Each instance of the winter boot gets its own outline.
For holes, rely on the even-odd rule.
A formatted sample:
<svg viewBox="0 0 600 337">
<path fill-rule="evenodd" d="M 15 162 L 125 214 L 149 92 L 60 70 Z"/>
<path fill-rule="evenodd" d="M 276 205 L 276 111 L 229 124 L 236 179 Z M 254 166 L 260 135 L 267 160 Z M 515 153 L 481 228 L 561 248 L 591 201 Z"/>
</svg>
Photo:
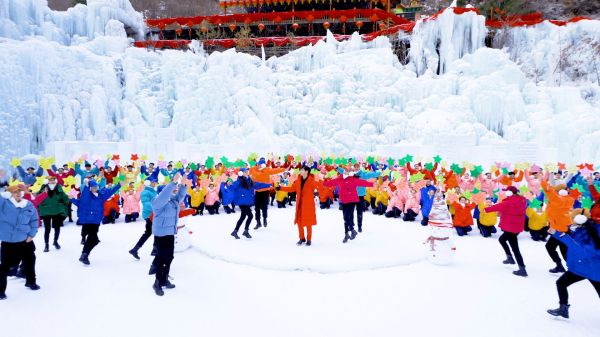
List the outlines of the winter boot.
<svg viewBox="0 0 600 337">
<path fill-rule="evenodd" d="M 60 250 L 61 248 L 61 247 L 56 240 L 55 242 L 54 240 L 53 247 L 54 245 L 55 249 Z"/>
<path fill-rule="evenodd" d="M 306 243 L 306 246 L 311 246 L 311 242 L 309 239 Z"/>
<path fill-rule="evenodd" d="M 152 287 L 157 295 L 159 296 L 163 296 L 164 294 L 164 290 L 163 292 L 161 285 L 160 287 L 159 282 L 160 281 L 156 280 Z"/>
<path fill-rule="evenodd" d="M 25 286 L 26 287 L 30 288 L 31 290 L 35 291 L 40 289 L 40 286 L 38 285 L 34 282 L 35 283 L 26 283 Z"/>
<path fill-rule="evenodd" d="M 566 304 L 560 304 L 560 307 L 556 309 L 551 309 L 546 311 L 551 315 L 556 316 L 560 316 L 564 318 L 569 318 L 569 309 L 570 305 Z"/>
<path fill-rule="evenodd" d="M 240 239 L 240 238 L 237 233 L 237 231 L 233 231 L 231 234 L 231 236 L 232 236 L 236 239 Z"/>
<path fill-rule="evenodd" d="M 156 256 L 157 254 L 157 247 L 155 246 L 153 246 L 153 248 L 151 252 L 151 256 Z"/>
<path fill-rule="evenodd" d="M 512 256 L 513 255 L 507 255 L 507 259 L 502 262 L 504 264 L 515 264 L 515 262 Z"/>
<path fill-rule="evenodd" d="M 361 233 L 362 233 L 362 226 L 358 226 L 358 232 Z"/>
<path fill-rule="evenodd" d="M 153 275 L 156 274 L 158 267 L 156 265 L 152 264 L 149 270 L 149 275 Z"/>
<path fill-rule="evenodd" d="M 136 260 L 140 260 L 140 258 L 138 254 L 139 247 L 137 246 L 134 247 L 134 248 L 129 251 L 129 255 L 130 253 Z"/>
<path fill-rule="evenodd" d="M 350 237 L 350 240 L 354 240 L 356 238 L 357 234 L 357 232 L 353 229 L 352 229 Z"/>
<path fill-rule="evenodd" d="M 556 267 L 549 270 L 550 273 L 562 273 L 566 272 L 565 268 L 563 267 L 562 263 L 558 263 Z"/>
<path fill-rule="evenodd" d="M 86 265 L 90 265 L 90 262 L 88 258 L 89 254 L 87 253 L 82 253 L 80 259 L 79 257 L 79 261 Z"/>
<path fill-rule="evenodd" d="M 346 233 L 344 239 L 343 238 L 343 243 L 347 243 L 347 242 L 350 238 L 351 237 L 347 234 L 349 233 Z"/>
<path fill-rule="evenodd" d="M 4 300 L 8 298 L 7 297 L 5 293 L 0 293 L 0 300 Z"/>
<path fill-rule="evenodd" d="M 306 240 L 304 239 L 300 239 L 302 240 L 299 240 L 296 244 L 299 246 L 306 242 Z"/>
<path fill-rule="evenodd" d="M 261 222 L 259 218 L 257 218 L 257 223 L 255 227 L 254 226 L 254 230 L 256 230 L 262 227 L 262 226 Z"/>
<path fill-rule="evenodd" d="M 513 271 L 513 274 L 517 276 L 527 277 L 528 275 L 526 271 L 524 266 L 520 266 L 518 271 Z"/>
<path fill-rule="evenodd" d="M 47 243 L 46 242 L 45 247 L 43 251 L 44 252 L 49 252 L 49 244 Z"/>
<path fill-rule="evenodd" d="M 253 238 L 252 237 L 247 230 L 245 230 L 242 235 L 247 238 L 249 239 Z"/>
<path fill-rule="evenodd" d="M 267 218 L 263 218 L 263 225 L 266 229 L 267 225 Z"/>
<path fill-rule="evenodd" d="M 167 279 L 166 283 L 165 283 L 164 287 L 168 289 L 174 289 L 176 286 L 173 284 Z"/>
</svg>

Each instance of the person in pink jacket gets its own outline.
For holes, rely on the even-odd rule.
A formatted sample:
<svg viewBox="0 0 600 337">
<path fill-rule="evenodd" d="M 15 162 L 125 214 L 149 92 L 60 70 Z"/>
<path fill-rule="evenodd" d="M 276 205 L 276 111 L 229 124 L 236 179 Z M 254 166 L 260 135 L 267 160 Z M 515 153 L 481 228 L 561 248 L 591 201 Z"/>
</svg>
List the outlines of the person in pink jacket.
<svg viewBox="0 0 600 337">
<path fill-rule="evenodd" d="M 388 187 L 386 189 L 389 195 L 388 206 L 386 210 L 385 216 L 388 218 L 398 218 L 401 216 L 403 207 L 402 199 L 401 190 L 397 188 L 394 192 Z"/>
<path fill-rule="evenodd" d="M 208 186 L 207 193 L 205 197 L 205 205 L 206 209 L 211 215 L 215 214 L 219 214 L 219 208 L 221 204 L 219 197 L 220 183 L 216 183 L 210 182 Z"/>
<path fill-rule="evenodd" d="M 372 187 L 374 183 L 361 179 L 357 178 L 352 170 L 353 168 L 349 167 L 348 171 L 345 171 L 336 178 L 322 183 L 327 187 L 338 187 L 338 192 L 339 198 L 342 208 L 344 221 L 345 235 L 342 243 L 346 243 L 348 239 L 352 240 L 356 237 L 357 233 L 354 229 L 354 210 L 359 200 L 357 189 L 357 187 Z"/>
<path fill-rule="evenodd" d="M 459 185 L 462 191 L 472 191 L 475 187 L 476 179 L 472 177 L 471 177 L 469 172 L 465 172 L 459 179 Z"/>
<path fill-rule="evenodd" d="M 502 264 L 516 264 L 509 248 L 509 244 L 514 254 L 520 270 L 514 271 L 514 275 L 526 277 L 527 275 L 524 262 L 520 252 L 517 236 L 524 230 L 527 205 L 526 199 L 518 194 L 518 190 L 515 186 L 510 186 L 505 189 L 506 193 L 506 197 L 501 203 L 485 208 L 485 212 L 498 212 L 500 216 L 500 228 L 504 233 L 500 236 L 499 241 L 506 254 L 507 258 Z"/>
<path fill-rule="evenodd" d="M 481 184 L 481 191 L 485 192 L 486 193 L 488 197 L 490 197 L 494 195 L 494 191 L 498 188 L 498 183 L 497 179 L 493 178 L 492 179 L 492 174 L 490 172 L 480 175 L 479 180 Z"/>
<path fill-rule="evenodd" d="M 141 192 L 145 186 L 142 183 L 138 189 L 139 190 L 135 190 L 133 184 L 130 185 L 126 192 L 121 192 L 121 197 L 123 201 L 122 206 L 122 210 L 125 215 L 125 223 L 136 222 L 139 217 L 140 211 L 140 200 Z"/>
<path fill-rule="evenodd" d="M 535 170 L 533 169 L 525 169 L 525 178 L 527 182 L 527 185 L 529 189 L 536 197 L 540 196 L 542 189 L 541 185 L 542 181 L 548 179 L 548 173 L 542 174 L 539 170 Z"/>
<path fill-rule="evenodd" d="M 415 221 L 416 217 L 420 211 L 420 192 L 413 188 L 411 188 L 410 193 L 404 204 L 404 214 L 403 221 Z"/>
</svg>

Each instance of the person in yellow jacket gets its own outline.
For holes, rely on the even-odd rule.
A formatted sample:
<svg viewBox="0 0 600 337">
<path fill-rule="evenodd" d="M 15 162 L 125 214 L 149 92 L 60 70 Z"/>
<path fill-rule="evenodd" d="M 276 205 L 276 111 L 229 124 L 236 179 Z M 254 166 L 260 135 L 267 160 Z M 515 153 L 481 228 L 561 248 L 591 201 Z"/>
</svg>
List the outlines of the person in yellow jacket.
<svg viewBox="0 0 600 337">
<path fill-rule="evenodd" d="M 289 185 L 288 180 L 283 176 L 282 176 L 279 181 L 275 183 L 276 192 L 275 193 L 275 198 L 277 202 L 277 207 L 280 208 L 286 208 L 286 204 L 288 201 L 288 192 L 283 191 L 279 189 L 278 191 L 277 187 L 288 187 Z"/>
<path fill-rule="evenodd" d="M 373 214 L 378 215 L 384 215 L 387 208 L 389 199 L 389 195 L 386 189 L 387 185 L 382 185 L 378 188 L 375 200 L 375 203 L 376 207 L 373 211 Z"/>
<path fill-rule="evenodd" d="M 126 165 L 128 166 L 120 168 L 121 174 L 125 176 L 125 185 L 128 185 L 132 183 L 136 183 L 138 179 L 140 172 L 139 164 L 135 161 L 135 166 L 132 164 Z"/>
<path fill-rule="evenodd" d="M 493 205 L 493 202 L 490 197 L 483 202 L 478 205 L 479 214 L 478 225 L 480 232 L 483 237 L 490 237 L 492 234 L 497 232 L 495 225 L 497 224 L 498 214 L 497 212 L 485 212 L 485 208 L 489 207 Z"/>
<path fill-rule="evenodd" d="M 546 241 L 548 236 L 548 216 L 546 212 L 543 208 L 542 203 L 539 207 L 535 208 L 531 207 L 527 207 L 526 214 L 529 219 L 529 228 L 531 237 L 535 241 Z"/>
<path fill-rule="evenodd" d="M 193 215 L 198 215 L 198 214 L 202 215 L 205 207 L 205 203 L 204 202 L 206 194 L 206 189 L 202 187 L 199 182 L 194 188 L 188 185 L 188 194 L 190 197 L 190 207 L 195 209 L 198 211 Z"/>
</svg>

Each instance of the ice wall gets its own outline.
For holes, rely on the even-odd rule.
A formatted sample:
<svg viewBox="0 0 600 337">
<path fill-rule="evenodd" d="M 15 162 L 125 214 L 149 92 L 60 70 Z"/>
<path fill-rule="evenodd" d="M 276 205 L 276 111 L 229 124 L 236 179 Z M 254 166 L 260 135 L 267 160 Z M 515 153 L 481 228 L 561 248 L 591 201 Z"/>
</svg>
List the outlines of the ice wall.
<svg viewBox="0 0 600 337">
<path fill-rule="evenodd" d="M 45 39 L 67 45 L 80 42 L 93 39 L 98 36 L 109 35 L 115 35 L 114 24 L 108 24 L 112 21 L 118 21 L 127 26 L 134 32 L 137 38 L 144 38 L 144 22 L 141 14 L 136 12 L 128 0 L 88 0 L 86 5 L 79 4 L 63 12 L 50 10 L 47 4 L 47 0 L 1 0 L 0 5 L 0 37 L 21 40 L 34 36 L 43 36 Z"/>
<path fill-rule="evenodd" d="M 135 145 L 141 134 L 155 130 L 170 130 L 168 138 L 146 134 L 148 152 L 197 153 L 204 149 L 220 154 L 274 151 L 279 152 L 365 154 L 383 147 L 443 145 L 458 157 L 476 161 L 477 154 L 470 150 L 477 146 L 497 147 L 509 152 L 511 144 L 533 143 L 558 149 L 562 161 L 600 161 L 600 138 L 597 130 L 600 123 L 600 87 L 592 82 L 562 84 L 561 88 L 551 82 L 534 82 L 507 51 L 482 47 L 485 30 L 481 17 L 470 12 L 458 16 L 447 10 L 438 19 L 419 24 L 412 42 L 413 63 L 403 67 L 391 50 L 389 40 L 383 36 L 364 44 L 358 34 L 341 43 L 332 38 L 299 49 L 285 56 L 266 60 L 231 50 L 206 55 L 198 46 L 187 52 L 170 50 L 156 52 L 128 47 L 129 41 L 119 33 L 123 20 L 108 20 L 104 26 L 111 34 L 65 44 L 40 36 L 32 37 L 0 38 L 0 136 L 0 163 L 6 163 L 12 156 L 49 151 L 53 141 L 103 142 L 97 151 L 90 145 L 90 152 L 101 153 L 114 142 L 125 141 Z M 572 29 L 588 30 L 588 24 L 580 21 Z M 438 59 L 443 70 L 437 75 Z M 440 56 L 435 52 L 438 39 Z"/>
<path fill-rule="evenodd" d="M 454 14 L 452 9 L 448 8 L 434 18 L 427 19 L 418 21 L 412 33 L 410 41 L 411 47 L 409 56 L 417 74 L 421 75 L 428 69 L 436 73 L 445 73 L 452 62 L 483 47 L 487 31 L 485 24 L 485 17 L 474 12 L 469 12 L 459 15 Z"/>
<path fill-rule="evenodd" d="M 564 26 L 557 26 L 547 21 L 535 26 L 511 28 L 500 30 L 494 38 L 494 46 L 498 48 L 506 48 L 512 60 L 520 64 L 526 75 L 537 82 L 545 82 L 559 85 L 571 82 L 583 83 L 587 82 L 600 83 L 600 20 L 584 20 L 574 24 L 568 24 Z"/>
</svg>

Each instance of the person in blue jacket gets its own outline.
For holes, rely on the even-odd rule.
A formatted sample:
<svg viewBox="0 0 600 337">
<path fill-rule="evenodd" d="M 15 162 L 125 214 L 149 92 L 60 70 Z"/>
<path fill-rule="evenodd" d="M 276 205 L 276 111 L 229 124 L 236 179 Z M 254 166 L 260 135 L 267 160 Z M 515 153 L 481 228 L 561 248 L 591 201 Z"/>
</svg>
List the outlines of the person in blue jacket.
<svg viewBox="0 0 600 337">
<path fill-rule="evenodd" d="M 90 177 L 99 175 L 100 171 L 97 167 L 92 168 L 92 165 L 88 162 L 86 161 L 84 165 L 85 169 L 81 170 L 81 166 L 77 161 L 74 166 L 74 170 L 76 174 L 80 176 L 81 181 L 81 185 L 84 185 L 84 181 L 87 177 L 89 179 Z"/>
<path fill-rule="evenodd" d="M 229 177 L 225 182 L 222 182 L 220 188 L 220 192 L 222 195 L 222 203 L 227 214 L 235 213 L 235 190 L 232 186 L 234 181 Z"/>
<path fill-rule="evenodd" d="M 121 186 L 120 182 L 116 184 L 110 189 L 105 188 L 100 189 L 96 181 L 85 179 L 79 200 L 78 212 L 79 218 L 79 223 L 82 227 L 83 237 L 85 237 L 85 243 L 79 261 L 86 265 L 90 264 L 89 259 L 89 255 L 94 247 L 99 243 L 98 233 L 100 225 L 103 219 L 104 207 L 104 203 L 114 194 L 120 190 Z"/>
<path fill-rule="evenodd" d="M 171 162 L 169 162 L 166 169 L 161 169 L 160 172 L 163 176 L 167 177 L 172 180 L 174 180 L 173 179 L 177 173 L 181 173 L 181 171 L 176 169 L 173 169 L 173 166 Z"/>
<path fill-rule="evenodd" d="M 359 197 L 359 201 L 357 204 L 356 210 L 357 218 L 358 232 L 362 232 L 363 219 L 363 215 L 364 211 L 368 208 L 365 198 L 367 191 L 367 187 L 357 186 L 357 192 Z M 381 173 L 380 171 L 375 171 L 371 172 L 362 170 L 358 171 L 356 175 L 361 179 L 366 180 L 380 177 Z"/>
<path fill-rule="evenodd" d="M 422 188 L 420 192 L 421 196 L 420 201 L 422 218 L 421 225 L 426 226 L 428 225 L 429 217 L 432 207 L 434 199 L 435 194 L 437 190 L 437 188 L 431 184 L 431 180 L 425 178 L 426 186 Z"/>
<path fill-rule="evenodd" d="M 26 185 L 30 186 L 34 185 L 37 179 L 37 177 L 41 177 L 42 176 L 44 171 L 43 171 L 42 167 L 38 167 L 37 171 L 32 167 L 28 167 L 26 172 L 22 166 L 18 165 L 16 168 L 18 174 L 20 178 Z"/>
<path fill-rule="evenodd" d="M 159 170 L 155 168 L 155 164 L 151 162 L 150 162 L 147 167 L 144 162 L 140 168 L 140 172 L 147 177 L 146 180 L 150 181 L 154 180 L 158 181 L 158 175 L 160 172 Z"/>
<path fill-rule="evenodd" d="M 155 258 L 152 264 L 156 269 L 156 278 L 152 287 L 158 296 L 164 296 L 163 286 L 169 289 L 175 288 L 168 278 L 172 261 L 174 257 L 174 253 L 175 235 L 177 231 L 177 225 L 179 217 L 180 203 L 182 203 L 187 193 L 187 189 L 185 185 L 181 183 L 181 173 L 177 172 L 173 177 L 172 181 L 168 184 L 160 191 L 155 199 L 151 202 L 154 215 L 152 225 L 152 232 L 155 237 L 155 241 L 157 250 Z"/>
<path fill-rule="evenodd" d="M 33 290 L 37 290 L 41 288 L 36 284 L 35 263 L 35 247 L 33 239 L 37 233 L 39 220 L 37 211 L 33 204 L 23 198 L 26 187 L 22 185 L 20 186 L 9 186 L 6 193 L 4 191 L 0 197 L 0 237 L 1 245 L 0 249 L 1 253 L 0 262 L 0 300 L 6 299 L 7 277 L 11 266 L 15 265 L 22 261 L 26 280 L 25 286 Z"/>
<path fill-rule="evenodd" d="M 551 315 L 569 318 L 568 287 L 573 284 L 588 279 L 600 297 L 600 225 L 593 222 L 583 215 L 577 215 L 574 219 L 574 224 L 570 226 L 568 234 L 558 232 L 552 228 L 549 229 L 549 233 L 568 247 L 567 262 L 568 270 L 556 281 L 559 298 L 559 308 L 546 311 Z"/>
<path fill-rule="evenodd" d="M 241 211 L 240 217 L 233 232 L 230 234 L 236 239 L 240 239 L 237 233 L 246 218 L 245 229 L 242 235 L 249 239 L 253 237 L 249 233 L 249 227 L 253 217 L 251 206 L 253 206 L 255 201 L 255 188 L 262 189 L 271 188 L 270 184 L 255 182 L 250 178 L 248 168 L 241 168 L 238 174 L 238 179 L 231 186 L 235 194 L 234 199 L 235 204 L 239 206 Z"/>
<path fill-rule="evenodd" d="M 152 234 L 152 222 L 151 218 L 152 210 L 152 201 L 156 198 L 158 194 L 156 190 L 157 180 L 151 177 L 143 182 L 145 186 L 140 195 L 140 200 L 142 204 L 142 217 L 145 221 L 145 230 L 144 232 L 134 247 L 129 252 L 135 259 L 139 260 L 140 258 L 138 254 L 139 249 L 140 249 Z M 154 256 L 156 253 L 155 244 L 153 250 Z"/>
</svg>

